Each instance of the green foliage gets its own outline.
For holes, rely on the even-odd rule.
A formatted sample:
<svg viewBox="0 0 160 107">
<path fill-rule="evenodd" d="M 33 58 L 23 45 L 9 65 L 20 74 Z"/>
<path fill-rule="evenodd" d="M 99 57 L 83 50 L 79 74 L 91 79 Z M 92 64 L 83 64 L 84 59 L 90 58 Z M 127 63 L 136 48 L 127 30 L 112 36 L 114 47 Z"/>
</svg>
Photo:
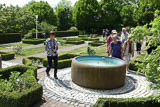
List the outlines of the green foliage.
<svg viewBox="0 0 160 107">
<path fill-rule="evenodd" d="M 80 41 L 82 39 L 80 38 L 64 38 L 64 40 L 69 41 Z"/>
<path fill-rule="evenodd" d="M 76 54 L 61 54 L 63 55 L 59 55 L 58 58 L 59 59 L 58 62 L 58 68 L 60 69 L 68 67 L 71 67 L 72 58 L 77 57 L 75 56 L 79 56 Z M 47 67 L 48 63 L 47 59 L 44 59 L 43 62 L 43 66 Z"/>
<path fill-rule="evenodd" d="M 22 47 L 22 43 L 20 43 L 15 46 L 13 48 L 14 53 L 17 55 L 21 54 L 23 46 Z"/>
<path fill-rule="evenodd" d="M 84 40 L 72 41 L 68 41 L 68 40 L 64 43 L 69 44 L 73 44 L 77 45 L 85 43 Z"/>
<path fill-rule="evenodd" d="M 49 24 L 46 22 L 41 22 L 39 26 L 39 31 L 44 32 L 47 34 L 51 31 L 57 31 L 57 27 Z"/>
<path fill-rule="evenodd" d="M 98 11 L 99 5 L 97 1 L 98 0 L 80 0 L 76 2 L 74 9 L 73 15 L 73 19 L 75 23 L 77 28 L 81 30 L 85 30 L 89 32 L 95 32 L 93 31 L 97 28 L 96 24 L 98 23 L 98 18 L 97 20 L 98 15 Z"/>
<path fill-rule="evenodd" d="M 24 38 L 23 43 L 29 44 L 33 44 L 35 45 L 39 44 L 44 43 L 45 39 L 25 39 Z"/>
<path fill-rule="evenodd" d="M 75 36 L 79 35 L 79 32 L 77 31 L 56 31 L 55 33 L 56 37 L 64 37 Z"/>
<path fill-rule="evenodd" d="M 58 30 L 67 30 L 73 25 L 72 16 L 72 11 L 71 2 L 67 0 L 61 0 L 57 6 L 56 8 L 58 23 L 57 21 L 58 26 Z"/>
<path fill-rule="evenodd" d="M 9 60 L 14 59 L 15 55 L 13 52 L 4 52 L 0 51 L 1 57 L 2 55 L 2 60 Z"/>
<path fill-rule="evenodd" d="M 27 66 L 33 66 L 38 67 L 39 64 L 42 64 L 43 58 L 39 57 L 26 57 L 28 58 L 23 58 L 22 63 Z"/>
<path fill-rule="evenodd" d="M 90 48 L 89 46 L 87 49 L 88 56 L 89 54 L 89 56 L 93 56 L 97 53 L 96 52 L 95 50 Z"/>
<path fill-rule="evenodd" d="M 99 98 L 96 103 L 96 104 L 93 105 L 93 107 L 153 107 L 151 106 L 155 107 L 159 107 L 160 105 L 160 104 L 157 99 L 154 99 L 153 96 L 150 96 L 146 98 L 124 98 L 126 99 L 120 98 Z"/>
<path fill-rule="evenodd" d="M 42 96 L 43 90 L 41 85 L 37 83 L 36 78 L 37 71 L 34 67 L 30 67 L 18 65 L 19 66 L 14 66 L 3 69 L 0 70 L 0 74 L 2 79 L 0 79 L 0 87 L 2 86 L 2 88 L 0 88 L 0 102 L 0 107 L 28 107 L 32 105 L 34 103 L 40 100 Z M 6 82 L 1 82 L 4 81 Z M 3 89 L 6 88 L 5 90 Z M 13 72 L 14 71 L 16 72 Z M 8 92 L 9 91 L 11 92 Z"/>
<path fill-rule="evenodd" d="M 70 27 L 69 31 L 78 31 L 78 28 L 74 26 Z"/>
<path fill-rule="evenodd" d="M 131 39 L 135 42 L 137 43 L 138 42 L 143 39 L 145 38 L 143 37 L 149 36 L 149 31 L 146 25 L 144 26 L 137 26 L 133 31 L 131 35 Z"/>
<path fill-rule="evenodd" d="M 0 39 L 1 37 L 0 42 L 0 44 L 8 43 L 17 42 L 21 41 L 21 34 L 19 33 L 0 33 Z"/>
<path fill-rule="evenodd" d="M 88 43 L 89 45 L 94 46 L 100 46 L 105 44 L 105 42 L 101 41 L 95 41 Z"/>
<path fill-rule="evenodd" d="M 24 10 L 27 11 L 31 12 L 32 14 L 32 16 L 38 15 L 38 19 L 39 23 L 43 22 L 43 21 L 47 22 L 47 23 L 52 25 L 56 25 L 56 20 L 57 20 L 54 12 L 52 7 L 46 2 L 42 1 L 38 2 L 32 1 L 31 2 L 24 6 Z"/>
<path fill-rule="evenodd" d="M 98 41 L 99 39 L 100 38 L 92 37 L 93 38 L 89 37 L 82 37 L 82 40 L 89 41 Z"/>
</svg>

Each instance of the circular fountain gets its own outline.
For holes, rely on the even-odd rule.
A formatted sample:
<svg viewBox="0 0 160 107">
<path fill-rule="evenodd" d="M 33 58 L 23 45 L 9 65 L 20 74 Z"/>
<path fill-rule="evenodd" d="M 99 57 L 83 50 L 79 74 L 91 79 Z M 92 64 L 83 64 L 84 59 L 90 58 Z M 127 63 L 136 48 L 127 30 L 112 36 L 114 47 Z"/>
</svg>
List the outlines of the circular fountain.
<svg viewBox="0 0 160 107">
<path fill-rule="evenodd" d="M 71 71 L 71 77 L 73 82 L 81 86 L 89 88 L 102 89 L 111 89 L 118 88 L 124 85 L 126 73 L 125 62 L 122 60 L 115 58 L 106 57 L 96 56 L 84 56 L 80 57 L 77 57 L 72 60 Z"/>
</svg>

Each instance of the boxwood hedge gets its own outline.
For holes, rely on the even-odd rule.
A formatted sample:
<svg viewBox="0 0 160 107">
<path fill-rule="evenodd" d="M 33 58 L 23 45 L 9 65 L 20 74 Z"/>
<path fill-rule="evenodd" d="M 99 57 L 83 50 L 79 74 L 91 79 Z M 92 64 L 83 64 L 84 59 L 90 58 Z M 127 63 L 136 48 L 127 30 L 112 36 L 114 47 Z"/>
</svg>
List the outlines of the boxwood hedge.
<svg viewBox="0 0 160 107">
<path fill-rule="evenodd" d="M 19 42 L 21 41 L 21 34 L 19 33 L 0 33 L 0 39 L 1 37 L 0 42 L 0 44 L 8 43 Z"/>
<path fill-rule="evenodd" d="M 98 38 L 85 37 L 82 37 L 82 40 L 89 41 L 98 41 L 100 39 Z"/>
<path fill-rule="evenodd" d="M 43 92 L 42 86 L 38 83 L 37 84 L 36 78 L 34 82 L 33 84 L 32 82 L 32 87 L 23 91 L 18 93 L 14 92 L 8 92 L 0 91 L 0 107 L 28 107 L 32 105 L 34 103 L 40 100 L 41 100 L 41 99 Z M 17 71 L 23 73 L 27 72 L 29 69 L 29 71 L 31 70 L 35 73 L 33 73 L 35 77 L 36 77 L 37 73 L 36 75 L 37 71 L 36 68 L 32 67 L 31 67 L 20 65 L 16 66 L 13 66 L 8 68 L 2 69 L 0 71 L 0 75 L 2 75 L 1 78 L 6 79 L 4 78 L 9 78 L 10 73 L 13 71 Z"/>
<path fill-rule="evenodd" d="M 60 69 L 64 68 L 69 67 L 71 66 L 72 58 L 76 57 L 77 56 L 79 55 L 75 54 L 61 54 L 63 55 L 59 55 L 58 58 L 59 59 L 58 62 L 58 68 Z M 43 66 L 47 67 L 48 63 L 47 59 L 45 57 L 43 61 Z M 53 63 L 53 65 L 54 65 L 54 64 Z"/>
<path fill-rule="evenodd" d="M 24 38 L 23 43 L 29 44 L 33 44 L 35 45 L 39 44 L 44 43 L 45 39 L 25 39 Z"/>
<path fill-rule="evenodd" d="M 96 104 L 93 105 L 93 107 L 160 107 L 160 102 L 159 104 L 158 100 L 154 99 L 152 96 L 150 96 L 146 98 L 124 98 L 126 99 L 122 98 L 99 98 L 96 103 Z"/>
<path fill-rule="evenodd" d="M 39 57 L 26 57 L 28 58 L 23 58 L 22 61 L 23 64 L 27 66 L 31 66 L 33 62 L 34 59 L 34 61 L 39 60 L 41 63 L 43 60 L 43 58 Z"/>
<path fill-rule="evenodd" d="M 84 40 L 81 40 L 77 41 L 67 41 L 64 43 L 69 44 L 75 44 L 76 45 L 85 43 Z"/>
<path fill-rule="evenodd" d="M 101 41 L 95 41 L 88 43 L 89 45 L 94 46 L 100 46 L 105 44 L 105 42 Z"/>
<path fill-rule="evenodd" d="M 2 60 L 9 60 L 14 59 L 15 55 L 13 52 L 4 52 L 0 51 L 1 57 L 2 55 Z"/>
</svg>

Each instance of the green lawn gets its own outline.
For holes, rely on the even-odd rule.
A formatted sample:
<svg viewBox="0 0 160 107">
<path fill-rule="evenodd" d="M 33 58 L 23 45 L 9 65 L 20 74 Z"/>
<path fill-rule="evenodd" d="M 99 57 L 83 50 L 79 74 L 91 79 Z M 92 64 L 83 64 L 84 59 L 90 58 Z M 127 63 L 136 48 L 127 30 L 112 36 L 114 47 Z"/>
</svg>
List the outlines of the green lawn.
<svg viewBox="0 0 160 107">
<path fill-rule="evenodd" d="M 62 53 L 62 54 L 66 53 L 79 54 L 83 56 L 87 56 L 88 55 L 87 50 L 88 46 L 84 46 L 86 47 L 80 47 L 82 48 L 75 49 L 71 51 Z M 96 54 L 94 55 L 99 56 L 108 56 L 106 52 L 106 47 L 104 44 L 103 46 L 97 47 L 91 47 L 92 50 L 93 48 L 96 52 Z"/>
<path fill-rule="evenodd" d="M 16 55 L 16 57 L 25 56 L 32 55 L 45 52 L 45 46 L 44 45 L 39 47 L 27 49 L 22 50 L 22 53 L 20 55 Z M 64 44 L 64 45 L 59 47 L 59 48 L 63 48 L 71 46 L 74 46 L 71 44 Z"/>
<path fill-rule="evenodd" d="M 14 43 L 16 44 L 3 45 L 0 46 L 0 50 L 7 49 L 14 47 L 21 44 L 22 43 Z M 27 44 L 23 43 L 22 44 L 23 47 L 28 46 L 32 45 L 31 44 Z"/>
</svg>

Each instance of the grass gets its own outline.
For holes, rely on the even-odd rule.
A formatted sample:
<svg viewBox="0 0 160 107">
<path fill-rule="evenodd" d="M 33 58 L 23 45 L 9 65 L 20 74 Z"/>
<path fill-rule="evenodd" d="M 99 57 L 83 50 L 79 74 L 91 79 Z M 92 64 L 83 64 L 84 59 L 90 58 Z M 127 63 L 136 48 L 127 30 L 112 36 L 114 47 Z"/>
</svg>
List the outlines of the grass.
<svg viewBox="0 0 160 107">
<path fill-rule="evenodd" d="M 44 45 L 39 47 L 27 49 L 22 50 L 22 53 L 20 55 L 16 55 L 16 57 L 25 56 L 32 55 L 45 52 L 45 46 Z M 59 48 L 63 48 L 68 47 L 73 45 L 71 44 L 64 44 L 64 45 L 59 47 Z"/>
<path fill-rule="evenodd" d="M 0 50 L 8 49 L 16 46 L 22 44 L 20 43 L 13 43 L 15 44 L 10 44 L 2 45 L 0 46 Z M 24 47 L 29 46 L 32 44 L 28 44 L 22 43 L 23 48 Z"/>
<path fill-rule="evenodd" d="M 85 46 L 77 49 L 75 49 L 71 51 L 62 53 L 62 54 L 66 53 L 79 54 L 83 56 L 87 56 L 88 55 L 87 50 L 88 46 Z M 108 56 L 108 54 L 106 52 L 106 47 L 104 44 L 103 46 L 97 47 L 91 47 L 92 50 L 93 48 L 96 52 L 95 56 Z"/>
</svg>

